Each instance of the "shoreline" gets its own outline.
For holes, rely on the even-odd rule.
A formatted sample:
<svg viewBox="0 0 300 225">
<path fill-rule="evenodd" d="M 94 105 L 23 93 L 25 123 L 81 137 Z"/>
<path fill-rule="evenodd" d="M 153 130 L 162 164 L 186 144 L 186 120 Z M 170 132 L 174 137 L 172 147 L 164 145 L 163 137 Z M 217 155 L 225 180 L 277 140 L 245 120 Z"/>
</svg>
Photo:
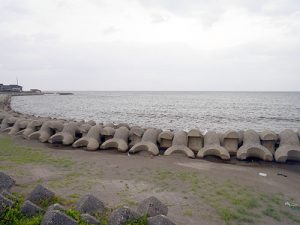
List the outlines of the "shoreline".
<svg viewBox="0 0 300 225">
<path fill-rule="evenodd" d="M 220 134 L 210 131 L 202 134 L 200 130 L 193 129 L 188 132 L 182 131 L 176 132 L 154 128 L 143 128 L 136 126 L 130 126 L 126 123 L 115 124 L 111 123 L 104 124 L 102 123 L 97 124 L 93 121 L 75 120 L 70 120 L 58 118 L 42 117 L 24 114 L 13 111 L 10 106 L 12 95 L 6 95 L 0 94 L 0 110 L 2 110 L 1 121 L 1 131 L 9 132 L 9 134 L 21 134 L 34 121 L 41 124 L 35 127 L 31 127 L 30 133 L 22 136 L 27 139 L 37 139 L 28 137 L 33 133 L 37 133 L 39 141 L 46 142 L 79 148 L 85 147 L 89 150 L 97 150 L 109 148 L 114 148 L 121 152 L 128 152 L 132 154 L 142 151 L 148 151 L 153 157 L 160 154 L 169 155 L 175 153 L 181 153 L 190 158 L 203 158 L 209 156 L 220 158 L 225 162 L 231 158 L 235 159 L 244 160 L 255 158 L 265 161 L 269 161 L 286 162 L 286 160 L 293 160 L 300 161 L 300 131 L 285 130 L 279 135 L 271 131 L 266 131 L 258 133 L 253 130 L 239 132 L 232 130 Z M 146 132 L 155 146 L 150 148 L 150 146 L 133 148 L 144 142 L 143 137 Z M 39 128 L 42 128 L 44 123 L 47 139 L 41 140 Z M 292 147 L 289 147 L 289 135 L 293 135 Z M 90 142 L 93 142 L 94 147 L 89 148 Z M 296 153 L 289 156 L 289 151 Z M 287 143 L 282 143 L 285 137 Z M 282 150 L 279 155 L 277 149 Z M 56 124 L 50 125 L 50 121 Z M 120 147 L 120 141 L 124 147 Z M 256 150 L 250 150 L 256 147 Z M 49 125 L 45 126 L 47 122 Z"/>
</svg>

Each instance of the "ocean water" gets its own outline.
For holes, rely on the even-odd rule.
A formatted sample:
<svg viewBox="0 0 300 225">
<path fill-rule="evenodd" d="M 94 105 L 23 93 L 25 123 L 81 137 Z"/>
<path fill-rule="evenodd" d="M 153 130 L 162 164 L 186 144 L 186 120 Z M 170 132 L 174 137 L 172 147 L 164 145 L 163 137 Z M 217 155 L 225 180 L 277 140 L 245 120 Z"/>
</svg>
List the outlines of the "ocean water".
<svg viewBox="0 0 300 225">
<path fill-rule="evenodd" d="M 94 120 L 98 122 L 126 122 L 132 125 L 139 125 L 143 127 L 155 127 L 165 129 L 182 130 L 188 130 L 193 128 L 197 128 L 203 131 L 208 130 L 224 131 L 230 129 L 242 130 L 253 129 L 260 131 L 265 129 L 269 129 L 278 132 L 287 128 L 296 129 L 300 128 L 300 92 L 266 92 L 261 93 L 257 92 L 75 92 L 74 95 L 64 95 L 20 96 L 12 98 L 12 108 L 17 111 L 40 116 L 48 116 L 57 118 Z"/>
</svg>

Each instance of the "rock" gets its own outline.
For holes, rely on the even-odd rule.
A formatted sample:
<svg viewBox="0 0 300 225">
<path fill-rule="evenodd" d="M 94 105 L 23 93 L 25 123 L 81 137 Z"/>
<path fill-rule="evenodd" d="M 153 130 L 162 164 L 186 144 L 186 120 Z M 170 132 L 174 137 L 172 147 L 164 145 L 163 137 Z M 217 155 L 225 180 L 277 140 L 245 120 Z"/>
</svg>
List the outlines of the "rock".
<svg viewBox="0 0 300 225">
<path fill-rule="evenodd" d="M 0 172 L 0 191 L 7 190 L 11 189 L 15 184 L 15 180 L 8 175 L 2 172 Z"/>
<path fill-rule="evenodd" d="M 127 225 L 125 224 L 129 221 L 138 219 L 140 216 L 139 214 L 132 210 L 128 208 L 124 207 L 116 210 L 112 213 L 110 218 L 109 221 L 108 225 Z"/>
<path fill-rule="evenodd" d="M 49 210 L 51 211 L 47 211 L 42 221 L 41 225 L 77 225 L 78 223 L 72 218 L 61 212 L 57 210 Z"/>
<path fill-rule="evenodd" d="M 153 196 L 142 201 L 139 205 L 137 209 L 137 212 L 142 215 L 146 215 L 150 217 L 151 217 L 162 214 L 163 215 L 167 215 L 168 211 L 168 207 L 155 197 Z"/>
<path fill-rule="evenodd" d="M 16 197 L 6 190 L 4 190 L 4 192 L 3 190 L 1 194 L 8 199 L 12 200 L 14 203 L 17 199 L 17 197 Z"/>
<path fill-rule="evenodd" d="M 77 202 L 76 209 L 76 210 L 80 212 L 81 213 L 87 213 L 91 214 L 98 213 L 103 213 L 105 209 L 104 203 L 102 202 L 98 199 L 92 195 L 89 194 L 84 196 Z"/>
<path fill-rule="evenodd" d="M 82 214 L 81 217 L 81 219 L 85 222 L 89 224 L 96 225 L 101 225 L 101 223 L 94 217 L 88 214 Z"/>
<path fill-rule="evenodd" d="M 29 217 L 32 217 L 43 212 L 43 209 L 38 206 L 30 201 L 28 200 L 26 200 L 21 207 L 21 213 Z"/>
<path fill-rule="evenodd" d="M 153 217 L 148 218 L 147 223 L 148 221 L 148 225 L 175 225 L 175 223 L 174 223 L 167 218 L 166 216 L 162 215 L 158 215 Z"/>
<path fill-rule="evenodd" d="M 0 215 L 4 212 L 5 208 L 9 207 L 13 207 L 14 203 L 14 202 L 0 194 Z"/>
<path fill-rule="evenodd" d="M 43 186 L 39 184 L 29 193 L 26 200 L 29 200 L 34 203 L 38 205 L 39 205 L 43 202 L 48 202 L 50 203 L 53 199 L 55 195 L 55 193 L 49 190 Z"/>
<path fill-rule="evenodd" d="M 66 212 L 67 210 L 68 209 L 58 203 L 56 203 L 51 205 L 50 205 L 47 210 L 48 211 L 58 210 L 59 211 Z"/>
</svg>

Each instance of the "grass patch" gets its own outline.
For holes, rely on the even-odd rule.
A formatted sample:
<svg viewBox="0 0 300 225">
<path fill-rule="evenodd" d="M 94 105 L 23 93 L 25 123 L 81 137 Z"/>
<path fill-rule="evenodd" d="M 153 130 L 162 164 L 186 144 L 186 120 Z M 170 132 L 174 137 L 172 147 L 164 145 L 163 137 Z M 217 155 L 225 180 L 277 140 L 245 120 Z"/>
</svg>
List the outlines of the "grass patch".
<svg viewBox="0 0 300 225">
<path fill-rule="evenodd" d="M 20 210 L 22 204 L 24 200 L 23 201 L 23 198 L 16 201 L 14 207 L 12 208 L 6 208 L 2 214 L 0 214 L 0 225 L 37 225 L 41 224 L 43 216 L 42 214 L 37 215 L 33 217 L 29 218 L 23 215 Z"/>
<path fill-rule="evenodd" d="M 47 153 L 47 152 L 40 150 L 35 150 L 31 148 L 27 147 L 19 146 L 13 143 L 10 137 L 0 137 L 0 161 L 4 161 L 13 163 L 18 165 L 27 164 L 44 164 L 51 165 L 56 167 L 67 168 L 71 167 L 74 163 L 74 162 L 68 159 L 60 157 L 54 157 Z M 6 165 L 9 166 L 11 165 Z"/>
<path fill-rule="evenodd" d="M 263 212 L 263 214 L 274 219 L 278 221 L 282 221 L 281 220 L 280 216 L 281 217 L 278 211 L 271 206 L 269 205 Z"/>
</svg>

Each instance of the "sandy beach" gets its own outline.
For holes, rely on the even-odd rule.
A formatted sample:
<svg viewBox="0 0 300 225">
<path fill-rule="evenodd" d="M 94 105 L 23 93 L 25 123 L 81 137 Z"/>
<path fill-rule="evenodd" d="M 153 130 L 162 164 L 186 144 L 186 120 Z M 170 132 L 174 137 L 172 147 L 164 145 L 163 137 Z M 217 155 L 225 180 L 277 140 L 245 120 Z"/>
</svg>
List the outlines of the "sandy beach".
<svg viewBox="0 0 300 225">
<path fill-rule="evenodd" d="M 114 150 L 104 150 L 92 152 L 55 145 L 45 144 L 35 141 L 29 141 L 17 136 L 13 138 L 1 133 L 0 140 L 0 170 L 16 178 L 17 186 L 11 191 L 25 194 L 38 184 L 42 184 L 50 189 L 63 199 L 62 203 L 69 207 L 73 206 L 79 198 L 87 193 L 91 193 L 106 203 L 108 208 L 113 209 L 124 205 L 135 208 L 140 201 L 151 196 L 155 196 L 168 205 L 169 209 L 168 217 L 178 225 L 218 224 L 300 224 L 299 210 L 288 208 L 286 202 L 299 204 L 300 194 L 300 164 L 291 162 L 284 164 L 277 164 L 258 161 L 238 161 L 234 159 L 226 163 L 213 159 L 204 160 L 198 159 L 189 159 L 180 154 L 176 154 L 167 157 L 163 156 L 152 157 L 146 153 L 135 155 L 121 154 Z M 268 176 L 260 176 L 259 173 L 264 173 Z"/>
</svg>

